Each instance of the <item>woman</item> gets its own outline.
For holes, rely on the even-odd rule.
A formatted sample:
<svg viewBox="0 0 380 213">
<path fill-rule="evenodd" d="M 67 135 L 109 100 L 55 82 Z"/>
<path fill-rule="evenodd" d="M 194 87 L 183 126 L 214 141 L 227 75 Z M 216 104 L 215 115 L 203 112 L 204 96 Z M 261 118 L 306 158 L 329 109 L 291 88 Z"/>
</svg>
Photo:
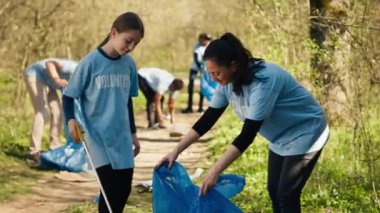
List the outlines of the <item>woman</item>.
<svg viewBox="0 0 380 213">
<path fill-rule="evenodd" d="M 273 212 L 301 212 L 300 199 L 303 188 L 313 169 L 328 138 L 329 132 L 326 118 L 322 108 L 311 94 L 303 87 L 288 73 L 278 66 L 267 62 L 261 59 L 253 58 L 250 52 L 245 48 L 237 37 L 230 33 L 226 33 L 221 37 L 211 42 L 205 51 L 204 59 L 207 70 L 215 81 L 220 84 L 215 92 L 210 106 L 183 139 L 174 149 L 161 159 L 158 166 L 167 160 L 170 167 L 181 152 L 197 140 L 211 128 L 221 115 L 229 104 L 244 123 L 241 133 L 235 139 L 225 153 L 208 172 L 200 187 L 200 194 L 204 195 L 210 187 L 214 186 L 221 172 L 225 169 L 245 151 L 254 139 L 258 132 L 269 141 L 268 178 L 267 186 L 272 203 Z"/>
</svg>

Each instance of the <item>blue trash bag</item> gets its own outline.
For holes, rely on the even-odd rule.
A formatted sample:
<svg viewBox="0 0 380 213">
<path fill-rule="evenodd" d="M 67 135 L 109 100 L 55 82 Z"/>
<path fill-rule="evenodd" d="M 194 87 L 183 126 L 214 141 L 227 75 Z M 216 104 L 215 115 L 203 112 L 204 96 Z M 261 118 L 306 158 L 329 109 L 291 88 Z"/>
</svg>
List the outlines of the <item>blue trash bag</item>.
<svg viewBox="0 0 380 213">
<path fill-rule="evenodd" d="M 214 93 L 215 90 L 218 84 L 216 81 L 213 81 L 211 76 L 207 71 L 203 62 L 201 64 L 201 71 L 200 82 L 201 92 L 204 97 L 210 102 Z"/>
<path fill-rule="evenodd" d="M 214 188 L 225 197 L 227 198 L 231 198 L 242 191 L 245 185 L 245 178 L 241 176 L 228 174 L 222 174 L 218 179 L 217 183 Z"/>
<path fill-rule="evenodd" d="M 205 196 L 199 197 L 199 187 L 192 183 L 184 167 L 177 162 L 174 162 L 173 167 L 169 170 L 166 163 L 159 168 L 154 170 L 153 175 L 153 197 L 152 195 L 153 209 L 153 213 L 168 213 L 172 212 L 185 213 L 191 213 L 195 212 L 199 213 L 222 212 L 229 213 L 242 212 L 239 208 L 232 203 L 228 198 L 231 198 L 242 190 L 245 184 L 245 180 L 243 177 L 235 175 L 221 175 L 217 182 L 215 187 L 209 190 Z"/>
<path fill-rule="evenodd" d="M 220 192 L 215 189 L 210 189 L 205 195 L 201 197 L 197 196 L 190 209 L 188 212 L 195 213 L 243 213 L 243 211 L 231 202 L 227 197 L 223 196 Z"/>
<path fill-rule="evenodd" d="M 52 150 L 42 153 L 40 159 L 40 168 L 45 169 L 54 169 L 67 171 L 72 172 L 81 172 L 86 171 L 87 167 L 88 167 L 86 154 L 82 143 L 75 144 L 73 139 L 69 136 L 68 127 L 65 121 L 64 123 L 64 128 L 66 140 L 66 144 L 62 146 Z M 74 111 L 76 119 L 78 123 L 82 124 L 81 115 L 81 110 L 78 102 L 74 100 L 75 111 Z"/>
<path fill-rule="evenodd" d="M 82 144 L 69 143 L 65 144 L 65 145 L 41 154 L 40 162 L 40 168 L 45 169 L 54 169 L 67 171 L 72 172 L 81 172 L 86 171 L 87 167 L 87 160 L 84 148 Z"/>
<path fill-rule="evenodd" d="M 191 206 L 195 197 L 198 196 L 198 190 L 194 184 L 191 181 L 185 169 L 179 163 L 175 162 L 172 168 L 168 170 L 167 163 L 163 164 L 159 169 L 155 169 L 153 173 L 153 194 L 152 198 L 153 206 L 153 213 L 165 213 L 170 212 L 187 213 Z"/>
</svg>

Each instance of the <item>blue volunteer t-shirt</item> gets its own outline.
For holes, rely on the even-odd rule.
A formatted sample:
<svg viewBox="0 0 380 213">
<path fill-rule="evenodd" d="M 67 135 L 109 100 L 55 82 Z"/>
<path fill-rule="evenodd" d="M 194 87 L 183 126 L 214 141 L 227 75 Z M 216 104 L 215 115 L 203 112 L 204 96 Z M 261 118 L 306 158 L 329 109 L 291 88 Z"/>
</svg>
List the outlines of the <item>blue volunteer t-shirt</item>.
<svg viewBox="0 0 380 213">
<path fill-rule="evenodd" d="M 79 100 L 82 111 L 85 134 L 85 138 L 95 167 L 97 168 L 111 163 L 112 169 L 119 169 L 134 168 L 134 163 L 132 141 L 132 136 L 130 128 L 128 108 L 128 98 L 138 96 L 138 81 L 136 67 L 133 59 L 128 55 L 122 56 L 118 58 L 110 58 L 99 48 L 90 53 L 80 61 L 76 70 L 72 76 L 64 92 L 65 95 Z"/>
<path fill-rule="evenodd" d="M 326 117 L 323 110 L 311 93 L 302 86 L 286 71 L 274 64 L 263 62 L 264 68 L 257 72 L 255 75 L 263 80 L 255 80 L 249 85 L 243 87 L 243 92 L 239 97 L 233 92 L 231 83 L 224 86 L 218 86 L 215 92 L 210 106 L 216 108 L 220 108 L 230 104 L 234 111 L 239 116 L 241 120 L 249 119 L 254 120 L 264 120 L 259 132 L 259 134 L 266 138 L 270 143 L 270 149 L 281 156 L 304 154 L 314 150 L 310 149 L 325 129 L 327 125 Z"/>
<path fill-rule="evenodd" d="M 76 67 L 78 63 L 76 61 L 68 59 L 54 58 L 50 58 L 48 59 L 41 60 L 37 62 L 36 62 L 28 67 L 25 72 L 27 76 L 33 76 L 37 78 L 40 81 L 47 85 L 51 88 L 55 89 L 59 89 L 59 88 L 49 76 L 46 71 L 46 62 L 49 61 L 57 61 L 62 67 L 62 68 L 58 73 L 58 74 L 62 79 L 69 80 Z"/>
</svg>

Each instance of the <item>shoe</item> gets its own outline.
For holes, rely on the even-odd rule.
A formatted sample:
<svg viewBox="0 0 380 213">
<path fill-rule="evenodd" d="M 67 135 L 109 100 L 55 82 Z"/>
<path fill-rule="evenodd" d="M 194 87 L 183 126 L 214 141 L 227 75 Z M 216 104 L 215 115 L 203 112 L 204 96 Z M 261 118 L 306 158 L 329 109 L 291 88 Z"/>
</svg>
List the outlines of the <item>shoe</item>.
<svg viewBox="0 0 380 213">
<path fill-rule="evenodd" d="M 199 114 L 200 113 L 204 112 L 204 110 L 202 109 L 198 109 Z"/>
<path fill-rule="evenodd" d="M 180 111 L 185 114 L 189 113 L 193 113 L 193 110 L 190 108 L 186 108 L 188 109 L 184 109 Z"/>
<path fill-rule="evenodd" d="M 40 154 L 39 152 L 37 153 L 28 155 L 27 157 L 26 155 L 26 163 L 30 166 L 34 167 L 38 167 L 40 164 Z"/>
<path fill-rule="evenodd" d="M 160 124 L 156 123 L 152 125 L 150 125 L 146 128 L 149 130 L 155 130 L 160 129 L 159 125 Z"/>
</svg>

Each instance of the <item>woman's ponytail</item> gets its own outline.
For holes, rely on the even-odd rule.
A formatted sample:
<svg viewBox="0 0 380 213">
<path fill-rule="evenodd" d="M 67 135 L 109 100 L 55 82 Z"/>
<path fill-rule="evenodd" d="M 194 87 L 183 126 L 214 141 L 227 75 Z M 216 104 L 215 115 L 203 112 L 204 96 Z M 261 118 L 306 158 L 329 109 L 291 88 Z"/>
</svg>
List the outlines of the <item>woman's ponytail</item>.
<svg viewBox="0 0 380 213">
<path fill-rule="evenodd" d="M 204 54 L 204 60 L 210 59 L 215 61 L 222 66 L 229 67 L 233 61 L 237 63 L 237 70 L 234 74 L 232 79 L 233 91 L 236 95 L 241 95 L 243 86 L 251 83 L 255 79 L 259 79 L 255 76 L 255 72 L 263 68 L 262 64 L 263 60 L 261 59 L 253 58 L 251 52 L 242 45 L 241 41 L 233 34 L 228 32 L 224 34 L 219 38 L 213 41 L 209 44 Z"/>
</svg>

